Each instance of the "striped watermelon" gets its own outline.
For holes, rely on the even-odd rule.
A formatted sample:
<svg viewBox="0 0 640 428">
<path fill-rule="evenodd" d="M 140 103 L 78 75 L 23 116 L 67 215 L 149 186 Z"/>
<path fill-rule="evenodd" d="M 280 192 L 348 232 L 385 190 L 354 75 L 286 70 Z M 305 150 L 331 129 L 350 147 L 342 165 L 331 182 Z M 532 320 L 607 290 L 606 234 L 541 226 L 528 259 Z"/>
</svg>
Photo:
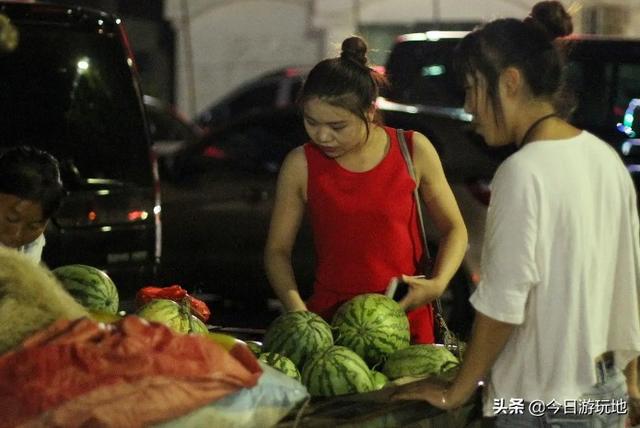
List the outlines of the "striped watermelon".
<svg viewBox="0 0 640 428">
<path fill-rule="evenodd" d="M 315 354 L 333 345 L 332 327 L 318 315 L 309 311 L 295 311 L 282 314 L 271 323 L 264 336 L 262 350 L 266 352 L 274 352 L 287 357 L 298 367 L 302 367 L 308 356 Z"/>
<path fill-rule="evenodd" d="M 279 354 L 271 352 L 267 352 L 260 354 L 258 359 L 263 362 L 288 376 L 297 380 L 301 382 L 301 376 L 299 371 L 293 362 L 288 358 Z"/>
<path fill-rule="evenodd" d="M 375 390 L 374 379 L 367 365 L 361 357 L 351 350 L 343 346 L 332 346 L 324 351 L 312 356 L 304 366 L 302 373 L 302 381 L 312 396 L 322 396 L 326 397 L 351 393 L 369 392 Z"/>
<path fill-rule="evenodd" d="M 246 344 L 253 354 L 257 357 L 262 353 L 262 343 L 256 341 L 248 340 L 244 342 L 246 343 Z"/>
<path fill-rule="evenodd" d="M 371 373 L 373 378 L 375 389 L 380 389 L 386 386 L 389 381 L 388 377 L 386 375 L 379 371 L 375 370 L 371 370 Z"/>
<path fill-rule="evenodd" d="M 335 336 L 335 343 L 352 349 L 365 360 L 370 367 L 374 367 L 385 362 L 388 356 L 400 349 L 408 347 L 410 343 L 410 336 L 408 319 L 404 311 L 397 302 L 383 295 L 371 293 L 360 295 L 346 302 L 338 309 L 332 321 Z"/>
<path fill-rule="evenodd" d="M 459 365 L 458 359 L 448 350 L 444 346 L 440 345 L 419 344 L 410 346 L 393 353 L 387 360 L 382 371 L 386 375 L 391 379 L 395 379 L 406 376 L 439 376 L 455 368 Z"/>
<path fill-rule="evenodd" d="M 189 312 L 188 308 L 172 300 L 166 299 L 153 299 L 137 310 L 136 314 L 147 321 L 158 322 L 166 325 L 173 330 L 182 333 L 207 333 L 209 328 L 200 320 Z"/>
<path fill-rule="evenodd" d="M 101 270 L 91 266 L 79 264 L 73 264 L 59 267 L 53 270 L 54 275 L 67 291 L 81 304 L 89 310 L 117 314 L 119 305 L 119 297 L 117 288 L 109 276 Z"/>
</svg>

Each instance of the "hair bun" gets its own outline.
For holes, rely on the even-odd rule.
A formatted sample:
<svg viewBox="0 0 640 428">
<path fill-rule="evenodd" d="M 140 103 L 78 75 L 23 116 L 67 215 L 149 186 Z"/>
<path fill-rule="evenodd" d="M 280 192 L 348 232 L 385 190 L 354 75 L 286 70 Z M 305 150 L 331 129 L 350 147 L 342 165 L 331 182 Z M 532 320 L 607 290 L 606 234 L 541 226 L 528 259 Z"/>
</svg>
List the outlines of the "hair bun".
<svg viewBox="0 0 640 428">
<path fill-rule="evenodd" d="M 367 67 L 368 59 L 366 55 L 368 48 L 366 42 L 361 38 L 356 36 L 352 36 L 344 40 L 341 47 L 342 51 L 340 55 L 341 58 L 352 61 L 364 67 Z"/>
<path fill-rule="evenodd" d="M 526 23 L 533 23 L 543 28 L 549 36 L 551 40 L 571 34 L 573 31 L 573 25 L 571 17 L 559 1 L 542 1 L 534 5 L 529 16 L 523 21 Z"/>
</svg>

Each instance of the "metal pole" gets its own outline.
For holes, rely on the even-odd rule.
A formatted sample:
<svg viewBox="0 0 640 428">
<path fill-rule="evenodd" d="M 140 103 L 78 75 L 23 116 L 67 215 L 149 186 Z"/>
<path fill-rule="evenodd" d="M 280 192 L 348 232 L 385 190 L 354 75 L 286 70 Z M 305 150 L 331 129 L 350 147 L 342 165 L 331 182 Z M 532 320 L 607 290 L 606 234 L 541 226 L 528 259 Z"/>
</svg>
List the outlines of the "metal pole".
<svg viewBox="0 0 640 428">
<path fill-rule="evenodd" d="M 437 29 L 440 29 L 440 20 L 441 16 L 440 9 L 440 4 L 439 0 L 432 0 L 433 20 L 434 27 Z"/>
<path fill-rule="evenodd" d="M 193 54 L 190 30 L 190 20 L 188 2 L 187 0 L 181 0 L 182 24 L 182 30 L 183 44 L 185 59 L 185 70 L 187 90 L 187 104 L 189 112 L 189 116 L 192 117 L 196 114 L 197 105 L 196 100 L 196 96 L 195 79 L 193 63 Z"/>
</svg>

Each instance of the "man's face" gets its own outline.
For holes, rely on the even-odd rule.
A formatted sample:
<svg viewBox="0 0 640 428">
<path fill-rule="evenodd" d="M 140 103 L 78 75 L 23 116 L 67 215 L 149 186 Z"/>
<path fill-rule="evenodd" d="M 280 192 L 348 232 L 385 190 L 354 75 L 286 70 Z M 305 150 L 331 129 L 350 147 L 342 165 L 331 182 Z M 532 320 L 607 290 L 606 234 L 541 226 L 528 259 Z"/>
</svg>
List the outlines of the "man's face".
<svg viewBox="0 0 640 428">
<path fill-rule="evenodd" d="M 7 247 L 18 248 L 32 242 L 43 233 L 47 225 L 47 219 L 44 219 L 41 204 L 37 202 L 20 198 L 14 195 L 4 193 L 0 193 L 0 243 Z"/>
</svg>

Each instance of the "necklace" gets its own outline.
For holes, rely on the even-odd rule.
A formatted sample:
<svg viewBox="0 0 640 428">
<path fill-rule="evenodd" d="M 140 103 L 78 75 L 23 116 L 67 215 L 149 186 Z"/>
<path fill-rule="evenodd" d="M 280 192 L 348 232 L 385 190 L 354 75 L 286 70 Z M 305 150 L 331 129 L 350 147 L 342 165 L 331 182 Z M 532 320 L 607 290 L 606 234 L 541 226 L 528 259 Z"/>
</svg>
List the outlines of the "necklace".
<svg viewBox="0 0 640 428">
<path fill-rule="evenodd" d="M 518 147 L 522 147 L 527 141 L 528 138 L 532 132 L 539 124 L 547 119 L 557 116 L 555 112 L 543 116 L 532 123 L 527 130 L 524 135 Z"/>
</svg>

